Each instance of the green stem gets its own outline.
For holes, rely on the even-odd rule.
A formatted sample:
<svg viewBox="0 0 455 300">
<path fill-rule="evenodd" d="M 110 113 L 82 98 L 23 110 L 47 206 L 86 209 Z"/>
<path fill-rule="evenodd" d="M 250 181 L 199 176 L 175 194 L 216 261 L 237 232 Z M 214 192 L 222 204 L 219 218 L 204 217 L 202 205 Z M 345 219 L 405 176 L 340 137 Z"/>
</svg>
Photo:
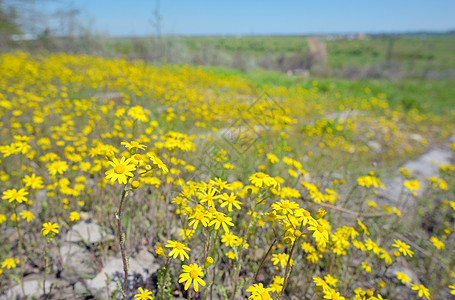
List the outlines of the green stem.
<svg viewBox="0 0 455 300">
<path fill-rule="evenodd" d="M 249 231 L 255 210 L 255 206 L 254 206 L 251 212 L 251 213 L 247 226 L 243 235 L 243 242 L 240 249 L 237 259 L 234 272 L 235 272 L 234 279 L 234 289 L 230 300 L 234 300 L 237 291 L 239 278 L 240 268 L 241 259 L 243 252 L 244 249 L 243 244 L 246 243 L 246 239 L 249 232 Z"/>
<path fill-rule="evenodd" d="M 118 230 L 119 241 L 122 259 L 124 272 L 124 280 L 123 289 L 122 293 L 125 300 L 127 299 L 127 288 L 128 270 L 128 266 L 126 258 L 125 249 L 125 239 L 122 232 L 122 208 L 125 197 L 127 192 L 126 185 L 125 186 L 123 190 L 121 199 L 118 212 L 116 215 Z"/>
<path fill-rule="evenodd" d="M 283 286 L 281 291 L 277 297 L 277 299 L 275 300 L 279 300 L 284 292 L 290 272 L 290 265 L 292 258 L 293 252 L 298 239 L 295 239 L 290 252 L 288 261 L 286 267 L 285 275 L 284 277 Z"/>
<path fill-rule="evenodd" d="M 48 251 L 49 239 L 47 239 L 45 249 L 44 256 L 45 262 L 43 280 L 43 294 L 45 299 L 47 299 L 46 288 L 45 289 L 47 274 L 48 274 L 49 262 Z"/>
<path fill-rule="evenodd" d="M 163 278 L 161 288 L 161 300 L 164 300 L 164 291 L 167 273 L 168 267 L 170 261 L 170 257 L 168 257 L 165 265 L 164 270 Z"/>
<path fill-rule="evenodd" d="M 16 217 L 15 219 L 15 223 L 19 241 L 18 242 L 18 246 L 20 265 L 20 275 L 21 281 L 20 279 L 21 288 L 24 298 L 25 296 L 25 292 L 23 283 L 24 279 L 24 266 L 25 262 L 23 260 L 23 256 L 22 252 L 23 244 L 21 232 L 19 225 L 19 220 L 18 222 L 19 217 L 17 213 L 17 203 L 14 203 L 14 212 Z"/>
</svg>

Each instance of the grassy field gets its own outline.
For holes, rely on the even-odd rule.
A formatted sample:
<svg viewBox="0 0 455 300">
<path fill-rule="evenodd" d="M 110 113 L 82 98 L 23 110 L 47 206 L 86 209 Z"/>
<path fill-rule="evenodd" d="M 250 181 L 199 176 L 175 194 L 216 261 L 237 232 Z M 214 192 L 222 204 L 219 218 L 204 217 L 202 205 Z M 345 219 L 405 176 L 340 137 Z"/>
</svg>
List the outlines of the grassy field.
<svg viewBox="0 0 455 300">
<path fill-rule="evenodd" d="M 455 37 L 451 35 L 392 35 L 388 36 L 367 36 L 363 39 L 349 39 L 335 36 L 320 37 L 325 43 L 328 54 L 328 60 L 323 74 L 336 75 L 335 71 L 346 70 L 359 74 L 364 69 L 371 68 L 370 75 L 361 75 L 365 77 L 377 76 L 384 77 L 385 70 L 390 70 L 395 76 L 453 78 L 455 67 L 455 56 L 452 51 L 455 47 Z M 128 55 L 135 52 L 134 43 L 143 52 L 144 48 L 150 47 L 149 51 L 153 53 L 159 48 L 161 53 L 168 61 L 227 66 L 244 69 L 267 68 L 287 71 L 296 68 L 310 68 L 307 57 L 308 47 L 307 36 L 279 36 L 209 37 L 164 37 L 160 39 L 112 39 L 107 44 L 113 51 Z M 345 72 L 337 75 L 343 77 L 349 76 Z M 178 49 L 177 54 L 171 49 Z"/>
<path fill-rule="evenodd" d="M 67 293 L 73 299 L 113 298 L 166 299 L 181 297 L 192 299 L 397 299 L 427 298 L 448 299 L 455 289 L 455 238 L 455 180 L 453 163 L 438 165 L 436 176 L 426 177 L 398 167 L 437 145 L 453 153 L 455 144 L 446 141 L 454 132 L 454 87 L 451 81 L 409 79 L 397 81 L 374 79 L 355 81 L 288 75 L 275 71 L 253 70 L 240 71 L 223 67 L 201 67 L 82 55 L 13 53 L 0 55 L 0 154 L 0 178 L 1 182 L 0 223 L 0 292 L 7 296 L 13 287 L 38 278 L 43 298 L 56 298 Z M 88 253 L 84 258 L 90 266 L 78 273 L 62 257 L 68 231 L 89 219 L 114 236 L 114 240 L 76 244 Z M 130 280 L 123 277 L 131 259 L 136 259 L 141 251 L 148 253 L 159 266 L 158 272 Z M 114 257 L 123 259 L 119 280 L 103 279 L 110 292 L 90 289 L 92 281 Z M 390 178 L 401 178 L 400 192 L 389 199 L 382 195 Z M 434 60 L 444 57 L 444 43 L 452 40 L 441 37 Z M 250 46 L 237 45 L 264 54 L 262 42 L 252 40 Z M 292 50 L 300 47 L 300 40 L 296 37 L 286 42 Z M 52 291 L 43 284 L 46 280 L 54 284 Z M 145 271 L 151 264 L 141 264 Z"/>
<path fill-rule="evenodd" d="M 248 80 L 261 87 L 268 86 L 284 86 L 288 88 L 298 86 L 305 88 L 311 88 L 313 81 L 317 80 L 319 91 L 333 95 L 343 90 L 343 94 L 355 97 L 360 97 L 365 96 L 365 89 L 369 89 L 373 95 L 384 93 L 392 107 L 407 110 L 414 108 L 423 111 L 437 115 L 444 115 L 447 117 L 454 116 L 454 104 L 455 86 L 454 81 L 449 79 L 441 80 L 405 79 L 398 80 L 376 79 L 351 80 L 339 78 L 309 78 L 299 75 L 287 75 L 277 71 L 269 70 L 247 70 L 243 71 L 224 67 L 204 67 L 204 69 L 215 74 L 220 75 L 236 76 Z"/>
</svg>

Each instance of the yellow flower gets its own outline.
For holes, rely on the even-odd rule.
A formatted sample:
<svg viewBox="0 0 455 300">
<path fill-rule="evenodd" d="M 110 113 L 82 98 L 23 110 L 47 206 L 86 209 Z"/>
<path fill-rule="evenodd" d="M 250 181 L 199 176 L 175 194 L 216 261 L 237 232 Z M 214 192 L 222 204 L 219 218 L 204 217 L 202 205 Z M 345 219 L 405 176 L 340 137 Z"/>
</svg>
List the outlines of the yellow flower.
<svg viewBox="0 0 455 300">
<path fill-rule="evenodd" d="M 299 206 L 298 204 L 294 202 L 290 202 L 289 200 L 280 200 L 280 202 L 276 202 L 272 204 L 272 209 L 276 210 L 277 212 L 282 214 L 284 215 L 288 214 L 292 214 L 294 209 L 298 208 Z"/>
<path fill-rule="evenodd" d="M 371 272 L 371 267 L 368 263 L 362 262 L 361 264 L 363 269 L 368 273 Z"/>
<path fill-rule="evenodd" d="M 270 291 L 275 292 L 281 292 L 284 282 L 284 278 L 280 276 L 275 276 L 272 283 L 270 285 Z"/>
<path fill-rule="evenodd" d="M 386 264 L 390 264 L 392 263 L 392 259 L 389 253 L 383 249 L 381 248 L 380 247 L 380 252 L 379 257 L 384 260 L 384 261 Z"/>
<path fill-rule="evenodd" d="M 26 202 L 27 200 L 28 199 L 24 196 L 28 194 L 30 194 L 24 189 L 26 188 L 22 188 L 18 190 L 14 189 L 11 189 L 4 191 L 2 199 L 6 199 L 7 200 L 11 203 L 11 202 L 16 201 L 19 203 Z"/>
<path fill-rule="evenodd" d="M 394 247 L 398 248 L 399 252 L 405 254 L 403 255 L 408 256 L 412 257 L 414 253 L 413 251 L 409 250 L 410 246 L 403 242 L 399 240 L 395 239 L 395 244 L 391 245 Z"/>
<path fill-rule="evenodd" d="M 268 175 L 262 172 L 259 172 L 254 174 L 249 177 L 249 180 L 254 186 L 259 187 L 265 186 L 268 187 L 275 187 L 277 184 L 276 180 Z"/>
<path fill-rule="evenodd" d="M 22 219 L 26 219 L 27 221 L 28 222 L 29 222 L 35 218 L 34 214 L 30 211 L 24 211 L 20 212 L 20 217 L 21 215 Z"/>
<path fill-rule="evenodd" d="M 338 280 L 339 279 L 336 279 L 329 274 L 327 274 L 324 278 L 327 284 L 332 286 L 335 287 L 336 287 Z"/>
<path fill-rule="evenodd" d="M 264 288 L 262 283 L 258 283 L 260 284 L 254 284 L 250 286 L 245 290 L 253 294 L 247 299 L 252 300 L 272 300 L 272 298 L 269 294 L 270 288 Z"/>
<path fill-rule="evenodd" d="M 234 226 L 234 223 L 231 222 L 232 218 L 230 217 L 225 216 L 225 214 L 221 213 L 216 213 L 215 217 L 209 224 L 209 226 L 215 225 L 214 227 L 217 231 L 222 224 L 223 230 L 224 228 L 225 233 L 229 232 L 228 224 L 230 226 Z"/>
<path fill-rule="evenodd" d="M 236 243 L 238 239 L 238 237 L 231 233 L 228 232 L 222 235 L 222 237 L 221 242 L 226 244 L 224 245 L 228 246 L 233 247 Z"/>
<path fill-rule="evenodd" d="M 410 277 L 406 274 L 402 272 L 398 272 L 394 273 L 396 274 L 398 280 L 404 284 L 410 284 L 411 282 L 411 281 Z"/>
<path fill-rule="evenodd" d="M 313 237 L 316 241 L 316 242 L 320 243 L 324 245 L 328 240 L 328 232 L 323 226 L 319 225 L 311 225 L 313 226 L 308 226 L 308 230 L 314 231 L 313 232 Z"/>
<path fill-rule="evenodd" d="M 267 153 L 266 155 L 268 159 L 271 164 L 274 164 L 280 161 L 280 160 L 275 154 L 271 153 Z"/>
<path fill-rule="evenodd" d="M 330 290 L 326 291 L 324 291 L 324 299 L 341 300 L 345 300 L 345 297 L 341 296 L 340 293 L 335 291 L 334 289 L 330 288 Z"/>
<path fill-rule="evenodd" d="M 364 235 L 370 235 L 370 234 L 366 226 L 367 225 L 365 225 L 361 222 L 359 218 L 357 218 L 357 223 L 359 224 L 360 228 L 363 232 Z"/>
<path fill-rule="evenodd" d="M 41 231 L 43 235 L 44 236 L 48 236 L 48 235 L 52 237 L 52 236 L 54 233 L 57 234 L 59 233 L 59 225 L 56 223 L 53 224 L 50 222 L 42 224 L 44 225 Z"/>
<path fill-rule="evenodd" d="M 420 185 L 419 181 L 415 180 L 406 180 L 403 184 L 408 190 L 412 191 L 416 191 L 420 190 Z"/>
<path fill-rule="evenodd" d="M 162 161 L 155 153 L 150 152 L 146 154 L 150 159 L 155 167 L 157 167 L 162 170 L 163 174 L 167 174 L 169 171 L 167 167 Z"/>
<path fill-rule="evenodd" d="M 431 237 L 430 240 L 433 244 L 438 250 L 445 249 L 445 245 L 442 241 L 435 237 Z"/>
<path fill-rule="evenodd" d="M 425 296 L 427 299 L 431 299 L 431 296 L 428 289 L 424 286 L 422 284 L 418 285 L 413 283 L 411 283 L 412 289 L 418 291 L 418 296 L 421 297 Z"/>
<path fill-rule="evenodd" d="M 317 287 L 321 287 L 323 289 L 324 293 L 329 292 L 331 289 L 328 285 L 322 278 L 318 277 L 313 277 L 313 280 L 316 286 Z"/>
<path fill-rule="evenodd" d="M 241 208 L 242 202 L 241 202 L 237 200 L 236 199 L 237 196 L 233 193 L 229 193 L 231 194 L 229 195 L 226 193 L 222 193 L 224 194 L 220 195 L 220 199 L 223 201 L 220 206 L 223 207 L 229 206 L 228 207 L 228 212 L 231 212 L 233 209 L 233 205 L 236 209 L 240 210 Z"/>
<path fill-rule="evenodd" d="M 76 221 L 80 219 L 80 216 L 78 212 L 74 211 L 72 212 L 71 212 L 69 217 L 71 221 Z"/>
<path fill-rule="evenodd" d="M 183 272 L 179 277 L 179 283 L 181 283 L 186 282 L 184 288 L 186 290 L 188 290 L 192 282 L 195 291 L 198 292 L 199 288 L 199 285 L 204 286 L 207 284 L 199 277 L 203 277 L 204 275 L 201 267 L 194 263 L 189 265 L 184 265 L 182 266 Z"/>
<path fill-rule="evenodd" d="M 142 107 L 138 105 L 136 105 L 128 110 L 128 115 L 132 117 L 134 119 L 139 121 L 146 122 L 148 121 L 147 115 L 148 111 L 144 111 Z"/>
<path fill-rule="evenodd" d="M 304 226 L 309 223 L 311 225 L 318 225 L 317 221 L 311 216 L 310 212 L 302 208 L 300 208 L 295 210 L 294 216 L 298 218 L 298 223 L 299 223 L 303 226 Z"/>
<path fill-rule="evenodd" d="M 46 165 L 51 176 L 55 176 L 58 172 L 58 174 L 63 174 L 68 169 L 68 165 L 66 161 L 56 161 Z"/>
<path fill-rule="evenodd" d="M 232 251 L 230 251 L 225 254 L 229 259 L 234 260 L 236 257 L 235 253 Z"/>
<path fill-rule="evenodd" d="M 216 195 L 218 191 L 217 189 L 212 187 L 208 187 L 208 188 L 203 190 L 197 194 L 197 196 L 200 200 L 200 202 L 201 204 L 207 202 L 207 205 L 211 207 L 215 207 L 215 202 L 213 201 L 221 198 L 221 195 Z"/>
<path fill-rule="evenodd" d="M 286 266 L 289 259 L 289 255 L 285 253 L 281 254 L 273 254 L 271 260 L 274 266 L 275 265 L 280 264 L 280 266 L 284 269 Z M 294 264 L 292 258 L 290 261 L 290 265 L 292 266 Z"/>
<path fill-rule="evenodd" d="M 381 248 L 373 241 L 369 238 L 365 240 L 365 245 L 367 250 L 372 251 L 377 255 L 379 255 L 381 250 Z"/>
<path fill-rule="evenodd" d="M 41 176 L 37 176 L 33 173 L 31 176 L 25 175 L 25 176 L 22 181 L 25 183 L 26 187 L 30 187 L 33 189 L 40 189 L 44 188 L 43 182 L 43 178 Z"/>
<path fill-rule="evenodd" d="M 114 168 L 105 172 L 106 178 L 106 179 L 110 179 L 111 183 L 114 183 L 117 179 L 119 184 L 126 184 L 127 182 L 128 177 L 132 177 L 135 175 L 130 171 L 132 171 L 136 170 L 136 166 L 134 164 L 130 164 L 131 159 L 127 159 L 123 156 L 120 161 L 116 158 L 114 157 L 111 159 L 113 160 L 108 163 Z"/>
<path fill-rule="evenodd" d="M 309 261 L 314 264 L 314 263 L 318 262 L 321 257 L 322 259 L 322 254 L 319 254 L 319 253 L 315 251 L 310 253 L 304 257 Z"/>
<path fill-rule="evenodd" d="M 455 284 L 447 286 L 451 289 L 450 293 L 453 295 L 455 295 Z M 455 146 L 455 143 L 454 144 Z"/>
<path fill-rule="evenodd" d="M 181 260 L 184 261 L 185 257 L 187 259 L 189 259 L 189 255 L 184 251 L 186 250 L 191 251 L 191 249 L 185 246 L 186 245 L 177 241 L 167 240 L 168 244 L 164 247 L 170 248 L 172 249 L 170 253 L 169 252 L 169 257 L 173 257 L 174 259 L 178 256 L 180 255 Z"/>
<path fill-rule="evenodd" d="M 376 187 L 380 187 L 379 186 L 383 189 L 385 189 L 385 187 L 381 181 L 380 180 L 380 179 L 374 176 L 362 176 L 357 179 L 357 181 L 358 185 L 368 187 L 368 188 L 372 186 Z"/>
<path fill-rule="evenodd" d="M 4 214 L 0 214 L 0 224 L 1 224 L 6 221 L 6 216 Z"/>
<path fill-rule="evenodd" d="M 143 290 L 142 287 L 139 287 L 138 290 L 139 292 L 134 295 L 134 299 L 137 300 L 154 300 L 153 295 L 152 297 L 152 292 L 147 289 Z"/>
<path fill-rule="evenodd" d="M 1 267 L 2 269 L 6 267 L 7 269 L 16 268 L 16 263 L 17 265 L 20 261 L 18 259 L 12 258 L 7 258 L 1 263 Z"/>
<path fill-rule="evenodd" d="M 124 145 L 127 149 L 131 151 L 132 149 L 134 150 L 138 149 L 145 150 L 145 149 L 147 146 L 140 144 L 136 141 L 132 141 L 128 143 L 129 142 L 124 141 L 120 143 L 122 144 L 120 145 Z"/>
<path fill-rule="evenodd" d="M 196 230 L 197 227 L 200 222 L 204 227 L 207 227 L 209 222 L 210 222 L 210 218 L 207 212 L 203 210 L 199 209 L 197 209 L 190 215 L 189 220 L 191 220 L 188 225 L 189 226 L 193 226 L 193 230 Z"/>
</svg>

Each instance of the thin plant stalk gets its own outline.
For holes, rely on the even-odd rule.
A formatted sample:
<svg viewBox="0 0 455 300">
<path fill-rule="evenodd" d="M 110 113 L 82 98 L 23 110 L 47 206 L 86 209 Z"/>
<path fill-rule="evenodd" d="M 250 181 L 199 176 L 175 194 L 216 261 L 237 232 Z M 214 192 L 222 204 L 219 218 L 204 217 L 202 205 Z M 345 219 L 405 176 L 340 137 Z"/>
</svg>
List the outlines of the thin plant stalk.
<svg viewBox="0 0 455 300">
<path fill-rule="evenodd" d="M 164 291 L 166 279 L 168 267 L 169 267 L 170 257 L 168 257 L 164 268 L 163 280 L 162 281 L 161 290 L 160 295 L 161 293 L 161 300 L 164 300 Z"/>
<path fill-rule="evenodd" d="M 122 232 L 122 209 L 123 203 L 127 193 L 126 184 L 123 190 L 118 211 L 115 216 L 117 220 L 118 234 L 121 253 L 124 273 L 124 280 L 122 293 L 125 300 L 127 299 L 127 290 L 128 270 L 128 266 L 126 258 L 125 249 L 125 238 Z"/>
<path fill-rule="evenodd" d="M 23 296 L 25 297 L 25 292 L 23 283 L 24 279 L 24 265 L 22 249 L 23 248 L 23 244 L 21 232 L 19 225 L 18 217 L 17 212 L 17 203 L 15 203 L 14 206 L 14 212 L 16 217 L 15 219 L 15 223 L 18 236 L 18 246 L 20 265 L 20 283 Z"/>
<path fill-rule="evenodd" d="M 289 255 L 289 258 L 287 263 L 284 277 L 283 286 L 281 291 L 277 297 L 277 300 L 279 300 L 284 292 L 285 288 L 286 288 L 287 280 L 290 274 L 290 265 L 294 249 L 298 239 L 295 239 L 295 240 L 292 246 L 291 251 Z"/>
</svg>

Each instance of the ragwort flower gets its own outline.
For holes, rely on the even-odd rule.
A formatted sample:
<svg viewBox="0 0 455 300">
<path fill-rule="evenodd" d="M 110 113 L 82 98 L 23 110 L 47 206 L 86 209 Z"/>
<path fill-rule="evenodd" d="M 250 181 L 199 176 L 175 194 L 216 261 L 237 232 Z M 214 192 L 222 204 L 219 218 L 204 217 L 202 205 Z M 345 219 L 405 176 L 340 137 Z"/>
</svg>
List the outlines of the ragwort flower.
<svg viewBox="0 0 455 300">
<path fill-rule="evenodd" d="M 138 289 L 139 292 L 134 295 L 134 299 L 137 300 L 154 300 L 153 295 L 152 297 L 152 292 L 147 289 L 143 290 L 142 286 L 141 288 L 140 286 Z"/>
<path fill-rule="evenodd" d="M 132 159 L 127 159 L 123 156 L 120 161 L 116 158 L 114 157 L 111 159 L 113 160 L 108 163 L 114 168 L 105 172 L 106 178 L 106 179 L 110 179 L 111 183 L 114 183 L 117 179 L 119 184 L 126 184 L 127 182 L 128 177 L 132 177 L 134 176 L 132 172 L 130 172 L 136 170 L 136 166 L 134 164 L 130 164 L 131 160 Z"/>
<path fill-rule="evenodd" d="M 202 267 L 198 266 L 198 265 L 194 263 L 189 265 L 184 265 L 182 266 L 183 272 L 179 277 L 179 283 L 181 283 L 186 282 L 184 288 L 186 290 L 188 290 L 192 282 L 195 291 L 198 292 L 199 288 L 199 285 L 204 286 L 207 284 L 199 277 L 203 277 L 204 275 L 202 271 Z"/>
<path fill-rule="evenodd" d="M 173 257 L 174 259 L 178 256 L 180 255 L 181 260 L 184 261 L 185 257 L 187 259 L 189 259 L 189 255 L 184 251 L 186 250 L 191 251 L 191 249 L 185 246 L 186 245 L 177 241 L 167 240 L 168 244 L 164 247 L 170 248 L 172 249 L 170 253 L 169 252 L 169 257 Z"/>
<path fill-rule="evenodd" d="M 26 188 L 22 188 L 18 190 L 14 189 L 11 189 L 4 191 L 2 199 L 6 199 L 7 200 L 11 203 L 11 202 L 16 201 L 19 203 L 26 202 L 27 200 L 28 199 L 24 196 L 28 194 L 30 194 L 24 189 Z"/>
</svg>

